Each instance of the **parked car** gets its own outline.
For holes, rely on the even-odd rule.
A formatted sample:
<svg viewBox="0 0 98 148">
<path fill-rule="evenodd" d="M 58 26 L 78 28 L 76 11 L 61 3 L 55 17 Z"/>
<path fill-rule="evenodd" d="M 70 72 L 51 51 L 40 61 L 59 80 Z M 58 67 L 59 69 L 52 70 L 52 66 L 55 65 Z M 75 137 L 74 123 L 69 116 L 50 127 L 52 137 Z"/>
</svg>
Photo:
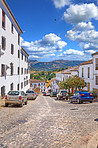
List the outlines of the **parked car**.
<svg viewBox="0 0 98 148">
<path fill-rule="evenodd" d="M 46 96 L 46 92 L 43 92 L 43 96 Z"/>
<path fill-rule="evenodd" d="M 30 90 L 26 91 L 28 101 L 30 99 L 35 100 L 37 96 L 36 97 L 36 93 L 33 92 L 35 91 Z"/>
<path fill-rule="evenodd" d="M 57 92 L 51 92 L 50 95 L 50 97 L 56 97 L 57 96 Z"/>
<path fill-rule="evenodd" d="M 70 97 L 70 103 L 74 102 L 81 103 L 86 102 L 84 101 L 89 101 L 91 104 L 93 100 L 93 94 L 88 92 L 82 91 L 78 91 L 74 93 L 73 96 Z"/>
<path fill-rule="evenodd" d="M 5 95 L 5 104 L 6 108 L 9 104 L 16 104 L 21 106 L 22 108 L 23 104 L 27 105 L 27 95 L 23 92 L 25 91 L 19 91 L 21 92 L 17 91 L 10 91 L 6 94 L 8 95 Z"/>
<path fill-rule="evenodd" d="M 57 100 L 60 100 L 63 99 L 61 100 L 68 99 L 68 94 L 66 90 L 60 90 L 58 94 L 57 95 Z"/>
<path fill-rule="evenodd" d="M 39 93 L 35 92 L 37 98 L 38 95 L 38 94 Z"/>
<path fill-rule="evenodd" d="M 46 96 L 50 96 L 50 93 L 52 93 L 48 91 L 47 93 L 46 91 Z"/>
</svg>

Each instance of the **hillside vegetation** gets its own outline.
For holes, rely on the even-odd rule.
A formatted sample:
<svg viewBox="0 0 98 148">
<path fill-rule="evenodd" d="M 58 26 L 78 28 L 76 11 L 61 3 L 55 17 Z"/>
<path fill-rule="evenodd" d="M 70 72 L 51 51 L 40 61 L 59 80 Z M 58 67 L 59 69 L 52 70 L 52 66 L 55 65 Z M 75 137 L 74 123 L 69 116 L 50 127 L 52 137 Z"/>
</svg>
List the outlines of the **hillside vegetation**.
<svg viewBox="0 0 98 148">
<path fill-rule="evenodd" d="M 57 60 L 50 62 L 40 62 L 36 60 L 29 60 L 31 68 L 31 70 L 40 71 L 47 71 L 59 69 L 63 68 L 66 69 L 66 67 L 71 67 L 79 65 L 81 63 L 86 62 L 84 61 L 78 61 L 64 60 Z"/>
</svg>

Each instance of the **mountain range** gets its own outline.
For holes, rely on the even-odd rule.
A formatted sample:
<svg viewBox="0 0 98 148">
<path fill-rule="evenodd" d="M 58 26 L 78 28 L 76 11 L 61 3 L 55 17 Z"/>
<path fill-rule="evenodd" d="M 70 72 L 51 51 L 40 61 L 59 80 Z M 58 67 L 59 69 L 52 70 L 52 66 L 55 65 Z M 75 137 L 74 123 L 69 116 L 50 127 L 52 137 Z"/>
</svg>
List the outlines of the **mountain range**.
<svg viewBox="0 0 98 148">
<path fill-rule="evenodd" d="M 56 60 L 49 62 L 40 62 L 36 60 L 30 59 L 32 60 L 29 60 L 31 68 L 31 70 L 42 71 L 46 71 L 58 69 L 69 67 L 70 67 L 73 66 L 71 67 L 75 66 L 80 65 L 78 64 L 82 63 L 86 61 L 79 61 L 65 60 Z"/>
</svg>

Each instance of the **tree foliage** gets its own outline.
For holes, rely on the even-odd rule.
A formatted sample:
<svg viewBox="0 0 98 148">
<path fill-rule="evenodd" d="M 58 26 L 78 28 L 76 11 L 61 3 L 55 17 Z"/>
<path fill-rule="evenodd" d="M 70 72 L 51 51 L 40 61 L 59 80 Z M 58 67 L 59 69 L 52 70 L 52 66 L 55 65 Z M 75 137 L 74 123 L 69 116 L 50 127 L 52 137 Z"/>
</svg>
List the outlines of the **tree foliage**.
<svg viewBox="0 0 98 148">
<path fill-rule="evenodd" d="M 84 88 L 86 86 L 86 82 L 81 78 L 77 76 L 72 76 L 68 78 L 67 77 L 66 81 L 60 82 L 59 85 L 60 89 L 69 89 L 69 94 L 70 92 L 70 88 L 75 88 L 75 90 L 76 92 L 78 87 L 79 90 Z"/>
</svg>

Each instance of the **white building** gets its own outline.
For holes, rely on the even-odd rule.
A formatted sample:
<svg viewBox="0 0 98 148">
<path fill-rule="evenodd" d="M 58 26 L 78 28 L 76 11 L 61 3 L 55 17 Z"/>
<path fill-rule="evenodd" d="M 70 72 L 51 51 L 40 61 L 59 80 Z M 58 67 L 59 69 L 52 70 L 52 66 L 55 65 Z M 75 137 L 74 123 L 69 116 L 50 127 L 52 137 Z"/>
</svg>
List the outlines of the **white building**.
<svg viewBox="0 0 98 148">
<path fill-rule="evenodd" d="M 87 85 L 84 89 L 84 90 L 91 91 L 96 91 L 98 94 L 98 52 L 97 52 L 93 54 L 92 53 L 93 59 L 83 63 L 79 65 L 79 77 L 83 78 L 87 84 Z"/>
<path fill-rule="evenodd" d="M 20 42 L 20 36 L 22 33 L 22 31 L 16 20 L 9 7 L 6 1 L 4 0 L 0 0 L 0 38 L 0 95 L 4 95 L 5 94 L 10 90 L 22 90 L 26 91 L 30 87 L 30 83 L 29 82 L 30 76 L 28 68 L 28 55 L 24 49 L 21 49 Z"/>
<path fill-rule="evenodd" d="M 30 79 L 30 86 L 34 91 L 35 88 L 39 88 L 40 90 L 40 92 L 44 92 L 46 88 L 45 81 L 42 80 Z"/>
<path fill-rule="evenodd" d="M 56 78 L 57 77 L 51 79 L 51 88 L 53 92 L 58 92 L 59 90 L 59 85 L 58 87 L 56 80 Z"/>
<path fill-rule="evenodd" d="M 83 89 L 88 91 L 93 90 L 93 60 L 88 60 L 90 61 L 87 61 L 83 63 L 82 62 L 79 66 L 79 78 L 80 76 L 83 80 L 84 78 L 84 80 L 87 84 L 87 86 Z"/>
<path fill-rule="evenodd" d="M 52 89 L 57 91 L 58 93 L 59 88 L 58 83 L 64 81 L 71 76 L 77 75 L 78 77 L 79 75 L 79 66 L 73 66 L 75 67 L 70 67 L 67 69 L 56 73 L 56 79 L 52 79 L 51 81 L 51 85 Z"/>
</svg>

